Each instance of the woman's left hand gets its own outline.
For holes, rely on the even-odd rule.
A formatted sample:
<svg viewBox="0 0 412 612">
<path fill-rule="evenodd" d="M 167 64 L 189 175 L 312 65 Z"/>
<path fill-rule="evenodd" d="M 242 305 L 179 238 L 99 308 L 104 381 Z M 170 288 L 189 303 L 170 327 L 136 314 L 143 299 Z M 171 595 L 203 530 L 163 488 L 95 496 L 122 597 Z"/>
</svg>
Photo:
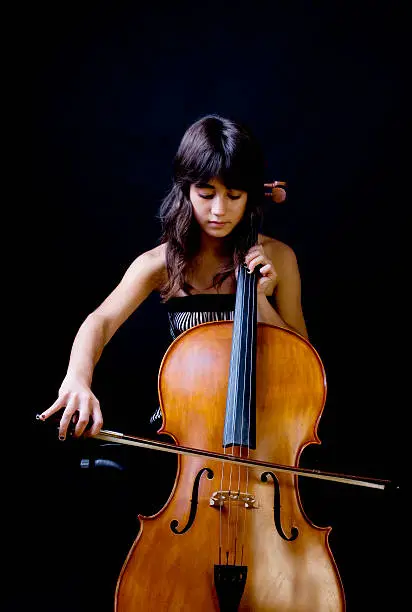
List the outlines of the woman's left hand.
<svg viewBox="0 0 412 612">
<path fill-rule="evenodd" d="M 258 294 L 262 294 L 270 297 L 273 293 L 278 281 L 278 276 L 274 267 L 273 263 L 266 254 L 263 246 L 259 244 L 252 247 L 247 253 L 245 257 L 245 262 L 251 274 L 257 265 L 261 265 L 262 266 L 259 271 L 260 277 L 257 283 L 257 290 Z"/>
</svg>

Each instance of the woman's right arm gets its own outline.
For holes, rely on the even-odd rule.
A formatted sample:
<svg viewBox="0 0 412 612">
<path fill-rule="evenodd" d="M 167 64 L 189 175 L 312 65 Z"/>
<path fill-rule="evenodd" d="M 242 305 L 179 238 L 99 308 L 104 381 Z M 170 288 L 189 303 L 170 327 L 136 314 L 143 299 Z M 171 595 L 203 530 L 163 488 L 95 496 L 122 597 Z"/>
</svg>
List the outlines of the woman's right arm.
<svg viewBox="0 0 412 612">
<path fill-rule="evenodd" d="M 121 281 L 108 297 L 84 320 L 77 333 L 73 343 L 67 372 L 59 390 L 58 398 L 51 407 L 38 416 L 41 420 L 45 420 L 63 408 L 64 410 L 60 421 L 59 438 L 64 439 L 74 414 L 78 416 L 74 433 L 75 437 L 82 436 L 91 418 L 92 424 L 86 435 L 96 435 L 102 427 L 103 420 L 99 402 L 91 390 L 93 372 L 105 346 L 119 328 L 153 290 L 159 289 L 165 277 L 165 244 L 142 254 L 131 264 Z"/>
</svg>

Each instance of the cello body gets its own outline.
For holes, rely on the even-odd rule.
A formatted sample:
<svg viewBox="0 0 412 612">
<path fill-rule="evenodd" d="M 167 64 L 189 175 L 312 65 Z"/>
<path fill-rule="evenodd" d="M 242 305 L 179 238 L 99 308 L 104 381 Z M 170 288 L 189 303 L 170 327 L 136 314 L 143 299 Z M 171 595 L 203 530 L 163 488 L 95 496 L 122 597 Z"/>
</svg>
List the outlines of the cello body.
<svg viewBox="0 0 412 612">
<path fill-rule="evenodd" d="M 168 501 L 156 515 L 149 517 L 139 515 L 140 530 L 124 564 L 118 580 L 115 598 L 115 612 L 150 611 L 231 612 L 235 610 L 257 612 L 341 612 L 345 609 L 345 597 L 340 577 L 328 543 L 329 527 L 316 527 L 306 516 L 299 496 L 297 476 L 287 473 L 269 473 L 263 468 L 228 465 L 211 458 L 181 456 L 179 460 L 176 480 Z M 256 371 L 256 448 L 247 450 L 249 458 L 297 467 L 302 450 L 308 445 L 321 443 L 316 433 L 326 398 L 326 378 L 320 358 L 309 342 L 294 332 L 259 322 L 257 328 Z M 159 397 L 163 415 L 162 433 L 167 433 L 180 445 L 221 453 L 233 327 L 233 322 L 220 321 L 200 325 L 186 331 L 173 342 L 164 356 L 159 373 Z M 223 566 L 235 572 L 220 579 L 219 569 Z M 236 446 L 228 451 L 240 454 L 245 450 Z"/>
</svg>

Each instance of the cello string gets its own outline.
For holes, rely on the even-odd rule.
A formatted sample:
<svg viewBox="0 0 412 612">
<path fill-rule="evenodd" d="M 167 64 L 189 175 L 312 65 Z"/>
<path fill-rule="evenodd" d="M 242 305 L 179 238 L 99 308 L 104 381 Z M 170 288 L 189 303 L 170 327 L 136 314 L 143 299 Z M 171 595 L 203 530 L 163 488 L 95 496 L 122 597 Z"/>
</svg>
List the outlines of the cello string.
<svg viewBox="0 0 412 612">
<path fill-rule="evenodd" d="M 238 302 L 247 307 L 246 330 L 243 329 L 243 311 L 239 317 L 239 307 L 236 323 L 233 327 L 233 351 L 236 361 L 232 364 L 234 371 L 235 393 L 234 398 L 238 397 L 239 384 L 240 360 L 243 356 L 239 350 L 241 339 L 248 345 L 250 335 L 253 349 L 255 336 L 253 322 L 255 315 L 255 281 L 256 275 L 248 274 L 244 266 L 239 269 L 237 291 L 239 293 Z M 245 351 L 243 367 L 243 392 L 241 400 L 240 439 L 240 456 L 243 457 L 244 435 L 244 428 L 246 409 L 245 400 L 246 376 L 249 375 L 249 394 L 248 407 L 249 420 L 247 424 L 247 457 L 250 457 L 250 443 L 252 374 L 253 356 L 251 359 L 251 352 Z M 239 512 L 242 476 L 242 467 L 238 465 L 237 500 L 234 524 L 234 565 L 236 562 L 236 545 L 239 529 Z M 227 537 L 228 547 L 230 551 L 232 503 L 231 493 L 232 489 L 233 466 L 230 466 L 229 474 L 228 501 L 228 532 Z M 237 420 L 232 401 L 232 422 L 231 426 L 232 432 L 232 457 L 235 453 L 235 437 Z M 219 538 L 220 544 L 222 539 L 222 508 L 220 504 L 220 519 Z M 221 468 L 221 491 L 223 491 L 224 473 L 224 464 Z M 246 472 L 246 493 L 248 492 L 249 482 L 249 472 L 247 467 Z M 242 533 L 245 529 L 245 517 L 246 507 L 244 507 L 244 517 Z M 226 446 L 223 451 L 226 455 Z"/>
<path fill-rule="evenodd" d="M 233 346 L 233 353 L 236 359 L 234 364 L 235 380 L 235 387 L 234 398 L 238 398 L 239 384 L 240 361 L 242 357 L 241 350 L 240 351 L 242 336 L 242 313 L 237 308 L 236 326 L 234 323 L 233 330 L 234 337 Z M 229 490 L 228 509 L 228 519 L 227 532 L 228 550 L 230 550 L 230 542 L 232 538 L 231 529 L 232 507 L 232 497 L 231 499 L 232 488 L 233 466 L 231 466 L 230 473 L 228 492 Z M 243 269 L 239 269 L 238 277 L 237 292 L 239 291 L 239 298 L 237 295 L 237 304 L 243 304 L 245 300 L 245 285 L 247 280 Z M 235 453 L 236 417 L 236 412 L 233 408 L 232 403 L 232 444 L 231 453 L 233 457 Z M 235 526 L 233 538 L 236 542 L 237 527 L 239 511 L 239 504 L 236 504 Z M 240 466 L 238 466 L 238 491 L 240 494 Z"/>
<path fill-rule="evenodd" d="M 243 339 L 243 344 L 246 348 L 242 355 L 237 350 L 238 360 L 238 366 L 236 374 L 236 382 L 238 385 L 239 377 L 240 360 L 243 356 L 244 361 L 243 366 L 243 391 L 241 400 L 240 439 L 240 456 L 243 457 L 243 450 L 244 442 L 247 442 L 247 458 L 250 454 L 250 441 L 252 386 L 252 373 L 253 358 L 252 354 L 254 343 L 254 322 L 255 314 L 256 274 L 250 274 L 245 264 L 239 270 L 238 285 L 237 290 L 241 287 L 242 291 L 242 305 L 246 310 L 246 329 L 244 329 L 244 313 L 242 309 L 242 316 L 238 317 L 240 330 L 239 336 Z M 239 534 L 239 517 L 241 498 L 241 488 L 243 468 L 239 464 L 238 469 L 238 499 L 235 525 L 234 528 L 234 540 L 235 542 L 234 565 L 236 560 L 236 544 Z M 246 409 L 245 397 L 246 389 L 246 376 L 249 375 L 249 396 L 248 403 L 247 440 L 243 440 Z M 243 517 L 241 535 L 242 533 L 242 560 L 243 558 L 243 547 L 246 525 L 246 506 L 243 507 Z M 255 244 L 257 240 L 257 234 L 252 218 L 251 223 L 251 237 L 250 244 Z M 249 480 L 249 471 L 246 467 L 246 482 L 245 493 L 248 494 Z M 252 349 L 251 351 L 246 350 L 249 345 Z M 231 453 L 234 454 L 234 448 Z"/>
<path fill-rule="evenodd" d="M 248 284 L 247 319 L 246 346 L 251 348 L 249 355 L 249 364 L 245 363 L 244 378 L 244 390 L 246 387 L 246 365 L 249 365 L 248 371 L 249 385 L 247 432 L 246 431 L 247 439 L 247 458 L 250 458 L 250 446 L 251 414 L 253 382 L 253 367 L 254 359 L 253 352 L 255 348 L 255 334 L 257 331 L 257 324 L 255 324 L 256 316 L 256 304 L 257 296 L 256 285 L 257 281 L 256 272 L 250 274 L 248 270 L 245 277 Z M 242 555 L 241 564 L 243 561 L 243 547 L 246 531 L 246 522 L 247 510 L 246 505 L 243 505 L 242 538 Z M 242 405 L 242 421 L 240 454 L 243 456 L 243 437 L 244 421 L 246 406 Z M 251 244 L 257 243 L 258 239 L 258 234 L 252 220 L 251 223 Z M 248 495 L 249 487 L 249 468 L 247 467 L 245 471 L 245 494 Z M 242 399 L 245 400 L 245 392 Z M 249 342 L 249 331 L 250 333 L 250 345 Z M 239 465 L 239 472 L 241 468 Z"/>
<path fill-rule="evenodd" d="M 235 542 L 240 542 L 243 551 L 243 543 L 244 519 L 242 522 L 242 529 L 239 535 L 239 518 L 241 498 L 240 495 L 242 487 L 241 485 L 242 481 L 242 474 L 243 470 L 239 464 L 238 477 L 238 499 L 235 529 Z M 247 353 L 245 350 L 244 355 L 243 373 L 244 379 L 241 412 L 240 439 L 239 456 L 243 457 L 243 431 L 244 427 L 245 405 L 244 401 L 245 395 L 245 381 L 247 366 Z M 243 272 L 245 284 L 247 288 L 245 292 L 246 297 L 243 301 L 243 305 L 247 306 L 247 310 L 249 313 L 250 290 L 249 292 L 249 279 L 247 274 Z M 249 330 L 248 328 L 249 318 L 247 318 L 246 330 L 242 328 L 242 336 L 245 340 L 246 335 L 246 347 L 247 345 L 247 339 Z M 243 316 L 242 321 L 243 323 Z"/>
<path fill-rule="evenodd" d="M 240 350 L 243 345 L 248 346 L 250 331 L 250 317 L 246 317 L 246 330 L 244 326 L 244 316 L 243 307 L 248 312 L 250 311 L 250 279 L 244 264 L 239 271 L 240 276 L 238 277 L 239 283 L 240 297 L 239 301 L 243 308 L 238 319 L 236 334 L 236 350 L 235 354 L 237 358 L 236 365 L 236 388 L 235 397 L 238 398 L 239 385 L 240 379 L 240 368 L 241 360 L 243 360 L 243 391 L 241 395 L 241 404 L 236 407 L 241 410 L 240 427 L 240 432 L 236 432 L 238 438 L 240 433 L 240 458 L 243 454 L 244 436 L 245 404 L 246 377 L 248 369 L 248 352 Z M 242 478 L 243 468 L 239 464 L 237 479 L 237 498 L 236 509 L 233 532 L 234 565 L 236 561 L 237 542 L 239 541 L 239 529 L 240 509 L 242 486 Z M 240 421 L 236 418 L 237 411 L 233 413 L 234 432 L 236 424 Z M 232 455 L 235 455 L 235 437 L 233 437 L 232 448 Z M 232 487 L 232 480 L 231 478 L 230 491 Z M 231 508 L 231 500 L 229 503 Z M 232 528 L 230 523 L 229 528 Z"/>
<path fill-rule="evenodd" d="M 242 491 L 242 476 L 244 472 L 243 468 L 239 464 L 238 469 L 238 499 L 235 528 L 235 547 L 234 566 L 236 563 L 236 556 L 237 542 L 240 542 L 242 551 L 243 551 L 245 524 L 245 517 L 243 512 L 243 517 L 241 529 L 239 529 L 240 515 L 240 509 L 241 499 L 240 495 Z M 245 413 L 245 400 L 246 378 L 248 362 L 247 361 L 247 350 L 239 357 L 241 358 L 244 354 L 243 375 L 243 388 L 241 412 L 240 435 L 240 456 L 243 457 L 243 448 L 244 442 L 243 437 L 244 433 Z M 246 297 L 243 300 L 243 305 L 247 307 L 247 312 L 250 313 L 250 277 L 243 267 L 243 273 L 244 283 L 246 287 L 244 293 Z M 242 336 L 245 346 L 248 347 L 250 317 L 246 316 L 246 330 L 242 328 Z M 243 322 L 243 315 L 242 317 L 242 324 Z"/>
<path fill-rule="evenodd" d="M 253 323 L 255 317 L 256 283 L 256 274 L 248 274 L 245 266 L 240 265 L 238 275 L 236 304 L 247 302 L 246 345 L 247 347 L 250 334 L 252 351 L 254 347 L 255 331 Z M 243 388 L 240 425 L 240 457 L 243 457 L 244 436 L 244 423 L 246 407 L 245 402 L 246 376 L 249 375 L 249 394 L 248 407 L 249 419 L 247 425 L 247 457 L 250 457 L 250 440 L 252 388 L 252 371 L 253 359 L 252 352 L 245 351 L 243 379 Z M 243 322 L 243 312 L 239 313 L 238 306 L 233 327 L 232 352 L 236 360 L 231 363 L 231 375 L 234 376 L 235 387 L 234 398 L 238 397 L 239 383 L 240 361 L 243 355 L 239 348 L 245 333 Z M 242 466 L 238 465 L 236 517 L 234 523 L 234 566 L 236 562 L 236 546 L 239 528 L 239 517 L 241 498 Z M 228 499 L 227 552 L 227 563 L 230 550 L 232 503 L 231 493 L 232 489 L 233 465 L 230 465 L 229 474 Z M 232 400 L 230 400 L 232 411 L 232 422 L 231 426 L 232 432 L 232 442 L 231 455 L 235 455 L 236 414 Z M 222 545 L 222 510 L 223 506 L 220 502 L 219 507 L 219 564 Z M 251 244 L 257 243 L 257 233 L 254 227 L 252 218 L 251 227 Z M 220 491 L 224 491 L 223 487 L 225 467 L 223 462 L 221 468 L 221 484 Z M 249 482 L 249 468 L 246 467 L 246 482 L 245 493 L 248 494 Z M 246 512 L 246 506 L 244 506 L 242 537 L 243 542 L 245 530 Z M 225 444 L 223 453 L 227 455 L 227 448 Z M 242 542 L 242 560 L 243 558 L 243 544 Z"/>
<path fill-rule="evenodd" d="M 250 436 L 251 420 L 252 384 L 252 379 L 253 375 L 252 368 L 254 361 L 253 351 L 255 350 L 255 330 L 257 333 L 257 313 L 256 309 L 257 293 L 257 281 L 256 270 L 251 274 L 247 274 L 249 282 L 248 323 L 251 323 L 251 344 L 249 376 L 249 396 L 248 417 L 247 444 L 247 458 L 250 458 Z M 256 220 L 252 215 L 251 222 L 251 239 L 250 244 L 254 245 L 258 243 L 258 229 L 256 224 Z M 247 470 L 247 474 L 249 474 L 248 469 Z"/>
<path fill-rule="evenodd" d="M 255 314 L 255 294 L 254 289 L 255 275 L 251 275 L 243 270 L 241 276 L 245 288 L 243 292 L 244 296 L 242 301 L 248 314 L 246 318 L 246 329 L 243 329 L 241 335 L 246 346 L 249 347 L 249 335 L 251 338 L 251 345 L 253 348 L 254 334 L 253 318 Z M 246 376 L 249 375 L 249 396 L 248 405 L 249 421 L 247 424 L 247 455 L 249 458 L 250 438 L 250 428 L 252 376 L 252 367 L 251 353 L 246 350 L 242 355 L 238 354 L 241 359 L 244 353 L 243 388 L 241 412 L 240 447 L 240 456 L 243 457 L 243 450 L 246 440 L 243 439 L 244 433 L 244 426 L 246 410 L 245 396 L 246 384 Z M 238 467 L 238 479 L 236 513 L 236 517 L 234 523 L 234 565 L 236 561 L 237 542 L 240 540 L 242 544 L 242 558 L 243 556 L 243 544 L 245 531 L 246 511 L 246 506 L 244 506 L 242 526 L 240 533 L 243 537 L 239 538 L 239 520 L 242 486 L 242 474 L 244 471 L 240 465 Z M 247 495 L 249 483 L 249 472 L 246 468 L 246 483 L 245 492 Z M 238 367 L 237 381 L 239 377 L 239 369 Z M 243 315 L 242 317 L 242 328 L 243 328 Z"/>
<path fill-rule="evenodd" d="M 234 316 L 233 331 L 231 361 L 231 375 L 234 376 L 235 385 L 234 396 L 236 399 L 238 392 L 239 366 L 239 360 L 234 360 L 240 353 L 239 348 L 240 344 L 239 323 L 239 317 Z M 228 497 L 227 540 L 227 549 L 230 550 L 230 535 L 231 503 L 231 490 L 232 486 L 233 464 L 229 469 Z M 239 268 L 238 278 L 236 302 L 243 300 L 243 295 L 244 289 L 242 281 L 242 275 Z M 235 414 L 232 403 L 231 425 L 232 435 L 232 443 L 231 454 L 234 455 L 234 440 L 236 423 Z M 219 535 L 220 547 L 222 546 L 223 534 L 223 528 L 222 511 L 223 505 L 219 505 Z M 221 482 L 220 491 L 224 492 L 225 472 L 225 466 L 222 462 L 221 471 Z M 228 454 L 228 449 L 224 445 L 224 455 Z"/>
<path fill-rule="evenodd" d="M 250 314 L 248 317 L 248 324 L 251 324 L 251 346 L 253 352 L 255 337 L 255 327 L 254 323 L 256 315 L 256 293 L 255 289 L 256 283 L 256 274 L 248 275 L 249 291 L 249 298 L 248 307 Z M 249 380 L 248 422 L 247 420 L 247 458 L 250 458 L 250 439 L 251 417 L 252 394 L 253 368 L 253 355 L 251 351 L 250 355 Z M 242 554 L 241 563 L 243 563 L 243 551 L 246 532 L 246 525 L 247 509 L 245 505 L 243 507 L 242 536 Z M 249 490 L 249 468 L 246 466 L 245 475 L 245 492 L 248 496 Z M 243 457 L 243 440 L 242 438 L 241 453 Z M 242 428 L 242 436 L 243 434 L 243 426 Z"/>
<path fill-rule="evenodd" d="M 236 319 L 236 308 L 235 310 L 235 324 L 233 328 L 234 339 L 233 352 L 236 358 L 236 361 L 234 365 L 235 377 L 235 388 L 234 397 L 237 398 L 239 389 L 239 381 L 240 361 L 242 357 L 240 349 L 242 334 L 242 316 L 239 316 L 239 311 Z M 245 285 L 247 280 L 244 272 L 244 268 L 240 267 L 238 275 L 237 291 L 240 297 L 237 296 L 236 303 L 244 303 L 245 297 Z M 234 442 L 236 431 L 236 414 L 235 410 L 232 410 L 232 456 L 234 453 Z"/>
<path fill-rule="evenodd" d="M 231 373 L 231 381 L 235 381 L 235 387 L 233 395 L 235 399 L 238 394 L 239 368 L 240 340 L 241 336 L 239 329 L 241 321 L 240 317 L 235 315 L 233 325 L 233 330 L 230 375 Z M 233 465 L 229 465 L 229 471 L 228 496 L 227 541 L 228 552 L 230 547 L 230 535 L 231 503 L 231 496 L 233 469 Z M 232 440 L 231 455 L 234 456 L 234 444 L 236 424 L 235 411 L 233 408 L 233 401 L 228 397 L 232 411 L 230 428 L 232 431 Z M 244 281 L 242 284 L 242 275 L 239 269 L 236 293 L 236 303 L 243 301 L 244 287 Z M 222 548 L 223 540 L 223 521 L 222 516 L 224 500 L 219 506 L 219 547 Z M 221 481 L 220 490 L 222 493 L 225 489 L 224 485 L 225 479 L 225 465 L 222 461 L 221 470 Z M 223 454 L 229 454 L 229 449 L 224 445 Z"/>
<path fill-rule="evenodd" d="M 252 401 L 253 379 L 254 374 L 253 369 L 254 358 L 253 351 L 255 348 L 255 334 L 257 331 L 257 325 L 254 324 L 257 316 L 256 309 L 256 301 L 257 297 L 256 288 L 256 273 L 249 276 L 249 284 L 251 285 L 250 298 L 251 305 L 250 306 L 251 314 L 248 320 L 251 325 L 251 344 L 252 350 L 250 354 L 249 381 L 249 398 L 248 411 L 247 448 L 247 456 L 249 459 L 250 453 L 250 436 L 251 420 L 252 416 L 251 411 Z"/>
</svg>

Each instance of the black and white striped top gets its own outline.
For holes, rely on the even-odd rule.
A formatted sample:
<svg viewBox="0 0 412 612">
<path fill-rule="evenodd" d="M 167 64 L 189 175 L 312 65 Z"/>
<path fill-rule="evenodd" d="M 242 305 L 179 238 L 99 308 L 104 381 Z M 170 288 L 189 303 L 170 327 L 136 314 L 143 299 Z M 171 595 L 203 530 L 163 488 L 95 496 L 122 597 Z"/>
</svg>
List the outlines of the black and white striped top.
<svg viewBox="0 0 412 612">
<path fill-rule="evenodd" d="M 170 332 L 173 340 L 184 331 L 202 323 L 224 320 L 233 320 L 235 307 L 235 294 L 194 294 L 189 296 L 171 298 L 165 305 L 167 306 L 170 328 Z"/>
<path fill-rule="evenodd" d="M 236 294 L 193 294 L 188 296 L 171 298 L 165 303 L 168 313 L 171 337 L 173 341 L 183 332 L 199 324 L 209 322 L 224 320 L 234 320 L 234 315 Z M 161 424 L 161 413 L 159 407 L 152 416 L 150 422 L 158 428 Z"/>
</svg>

